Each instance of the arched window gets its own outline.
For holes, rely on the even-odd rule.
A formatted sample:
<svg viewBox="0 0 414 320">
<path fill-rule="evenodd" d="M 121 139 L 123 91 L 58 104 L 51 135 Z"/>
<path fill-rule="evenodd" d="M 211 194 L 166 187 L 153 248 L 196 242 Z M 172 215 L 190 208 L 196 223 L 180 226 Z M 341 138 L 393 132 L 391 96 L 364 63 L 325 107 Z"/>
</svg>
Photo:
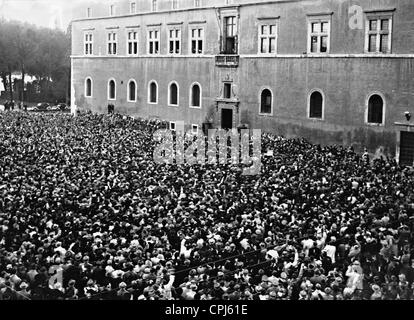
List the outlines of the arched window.
<svg viewBox="0 0 414 320">
<path fill-rule="evenodd" d="M 367 122 L 373 124 L 383 124 L 384 116 L 384 101 L 382 97 L 378 94 L 374 94 L 369 98 L 368 103 L 368 109 Z"/>
<path fill-rule="evenodd" d="M 127 92 L 128 97 L 128 101 L 131 102 L 136 102 L 136 96 L 137 86 L 135 80 L 130 80 L 128 84 L 128 94 Z"/>
<path fill-rule="evenodd" d="M 201 92 L 201 87 L 198 83 L 194 83 L 191 88 L 190 91 L 190 107 L 197 108 L 201 108 L 202 95 Z"/>
<path fill-rule="evenodd" d="M 272 114 L 272 92 L 268 89 L 263 89 L 261 93 L 260 102 L 260 113 L 263 114 Z"/>
<path fill-rule="evenodd" d="M 176 82 L 172 82 L 169 86 L 168 97 L 168 104 L 171 106 L 178 106 L 179 95 L 179 91 L 178 86 Z"/>
<path fill-rule="evenodd" d="M 157 104 L 158 102 L 158 86 L 156 82 L 155 81 L 151 81 L 149 85 L 148 96 L 148 102 L 152 104 Z"/>
<path fill-rule="evenodd" d="M 91 78 L 87 78 L 85 81 L 85 97 L 92 97 L 92 82 Z"/>
<path fill-rule="evenodd" d="M 116 85 L 115 80 L 111 79 L 108 83 L 108 100 L 115 100 L 116 98 Z"/>
<path fill-rule="evenodd" d="M 322 93 L 318 91 L 315 91 L 311 93 L 309 100 L 309 118 L 318 119 L 322 119 L 323 117 L 323 97 Z"/>
</svg>

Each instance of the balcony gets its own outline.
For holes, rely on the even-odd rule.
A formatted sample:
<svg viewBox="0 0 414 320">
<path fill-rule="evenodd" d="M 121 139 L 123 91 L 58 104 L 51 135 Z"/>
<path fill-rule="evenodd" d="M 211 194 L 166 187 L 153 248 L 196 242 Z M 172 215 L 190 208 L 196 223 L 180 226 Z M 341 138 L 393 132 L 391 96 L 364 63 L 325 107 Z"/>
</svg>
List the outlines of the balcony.
<svg viewBox="0 0 414 320">
<path fill-rule="evenodd" d="M 231 54 L 222 54 L 216 56 L 216 66 L 221 67 L 237 68 L 239 65 L 239 55 Z"/>
</svg>

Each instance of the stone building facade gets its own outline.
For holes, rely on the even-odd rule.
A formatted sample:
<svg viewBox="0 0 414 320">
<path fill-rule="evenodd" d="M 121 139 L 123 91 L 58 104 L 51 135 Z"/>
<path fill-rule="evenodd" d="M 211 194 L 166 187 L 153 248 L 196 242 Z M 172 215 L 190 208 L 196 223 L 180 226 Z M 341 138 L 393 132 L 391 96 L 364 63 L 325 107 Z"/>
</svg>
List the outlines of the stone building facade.
<svg viewBox="0 0 414 320">
<path fill-rule="evenodd" d="M 116 112 L 148 118 L 157 118 L 169 121 L 173 130 L 181 124 L 195 131 L 210 126 L 214 127 L 233 128 L 243 125 L 291 137 L 304 137 L 315 143 L 352 145 L 358 152 L 366 148 L 372 153 L 381 152 L 388 156 L 396 157 L 401 163 L 412 164 L 414 160 L 414 116 L 414 72 L 414 2 L 409 0 L 187 0 L 122 0 L 85 3 L 72 23 L 72 103 L 74 107 L 106 113 L 108 104 L 114 104 Z"/>
</svg>

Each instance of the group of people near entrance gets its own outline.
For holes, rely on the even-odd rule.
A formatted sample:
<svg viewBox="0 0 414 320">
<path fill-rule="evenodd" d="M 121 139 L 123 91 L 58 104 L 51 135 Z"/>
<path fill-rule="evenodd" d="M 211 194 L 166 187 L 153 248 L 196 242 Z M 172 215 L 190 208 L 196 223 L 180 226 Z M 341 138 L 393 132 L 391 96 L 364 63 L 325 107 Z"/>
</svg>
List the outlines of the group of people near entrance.
<svg viewBox="0 0 414 320">
<path fill-rule="evenodd" d="M 4 105 L 4 111 L 13 111 L 15 107 L 15 105 L 14 101 L 6 101 Z"/>
<path fill-rule="evenodd" d="M 17 106 L 18 110 L 23 110 L 27 111 L 27 105 L 23 104 L 23 102 L 17 103 L 17 104 L 13 101 L 6 101 L 4 104 L 4 111 L 14 111 Z"/>
<path fill-rule="evenodd" d="M 273 150 L 273 156 L 263 156 L 261 172 L 257 175 L 242 175 L 242 166 L 230 164 L 158 164 L 153 161 L 153 151 L 157 144 L 153 139 L 154 131 L 167 126 L 163 122 L 110 115 L 80 114 L 76 117 L 66 114 L 33 114 L 15 112 L 0 114 L 0 300 L 107 300 L 111 299 L 128 300 L 414 300 L 414 173 L 412 169 L 401 167 L 392 159 L 370 159 L 368 155 L 355 153 L 350 147 L 314 145 L 302 139 L 288 139 L 270 134 L 262 134 L 263 154 Z"/>
</svg>

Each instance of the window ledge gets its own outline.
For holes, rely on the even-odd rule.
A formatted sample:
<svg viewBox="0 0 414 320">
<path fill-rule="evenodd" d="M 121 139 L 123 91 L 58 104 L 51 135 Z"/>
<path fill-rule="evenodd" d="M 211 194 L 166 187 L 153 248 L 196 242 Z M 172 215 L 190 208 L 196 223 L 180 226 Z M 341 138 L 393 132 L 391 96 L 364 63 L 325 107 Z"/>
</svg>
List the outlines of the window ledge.
<svg viewBox="0 0 414 320">
<path fill-rule="evenodd" d="M 257 55 L 263 57 L 269 57 L 276 58 L 278 54 L 276 53 L 264 53 L 258 52 Z"/>
<path fill-rule="evenodd" d="M 262 117 L 273 117 L 273 113 L 260 113 L 259 111 L 258 115 Z"/>
<path fill-rule="evenodd" d="M 318 57 L 325 56 L 329 56 L 330 54 L 329 52 L 323 53 L 311 53 L 309 52 L 305 54 L 307 55 L 305 56 L 310 57 Z"/>
<path fill-rule="evenodd" d="M 393 53 L 389 52 L 374 52 L 364 51 L 364 53 L 368 55 L 378 56 L 389 55 Z"/>
<path fill-rule="evenodd" d="M 371 123 L 367 122 L 365 123 L 367 126 L 376 127 L 383 127 L 386 125 L 383 123 Z"/>
</svg>

